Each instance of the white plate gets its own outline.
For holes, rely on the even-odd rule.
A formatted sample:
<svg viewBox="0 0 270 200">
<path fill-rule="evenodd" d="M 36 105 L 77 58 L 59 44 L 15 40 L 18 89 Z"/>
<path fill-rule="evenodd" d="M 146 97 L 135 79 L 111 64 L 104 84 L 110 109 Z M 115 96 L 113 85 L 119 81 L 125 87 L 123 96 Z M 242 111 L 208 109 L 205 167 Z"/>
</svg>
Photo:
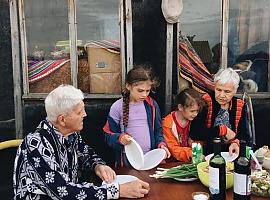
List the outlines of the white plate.
<svg viewBox="0 0 270 200">
<path fill-rule="evenodd" d="M 125 152 L 128 160 L 132 167 L 138 170 L 144 166 L 144 159 L 143 152 L 139 144 L 132 138 L 131 139 L 131 143 L 127 145 L 125 145 Z"/>
<path fill-rule="evenodd" d="M 194 181 L 198 179 L 197 177 L 194 177 L 190 178 L 174 178 L 175 180 L 183 182 L 189 182 Z"/>
<path fill-rule="evenodd" d="M 124 184 L 125 183 L 133 181 L 138 179 L 137 177 L 130 175 L 117 175 L 115 179 L 114 179 L 112 183 Z M 104 181 L 103 180 L 102 185 L 107 183 Z"/>
<path fill-rule="evenodd" d="M 226 162 L 232 162 L 233 161 L 238 157 L 237 154 L 233 153 L 230 157 L 229 152 L 221 152 L 222 157 L 224 158 Z M 205 157 L 206 162 L 207 161 L 211 159 L 210 158 L 214 155 L 213 153 L 208 155 Z"/>
<path fill-rule="evenodd" d="M 166 151 L 164 149 L 158 148 L 160 149 L 154 149 L 148 152 L 144 155 L 144 166 L 139 170 L 147 170 L 151 169 L 155 167 L 164 159 L 166 155 Z"/>
<path fill-rule="evenodd" d="M 155 167 L 164 159 L 166 155 L 166 151 L 163 149 L 155 149 L 148 152 L 144 155 L 142 150 L 139 144 L 132 138 L 131 139 L 131 143 L 127 145 L 125 145 L 125 152 L 128 160 L 132 167 L 138 170 L 147 170 L 151 169 Z"/>
</svg>

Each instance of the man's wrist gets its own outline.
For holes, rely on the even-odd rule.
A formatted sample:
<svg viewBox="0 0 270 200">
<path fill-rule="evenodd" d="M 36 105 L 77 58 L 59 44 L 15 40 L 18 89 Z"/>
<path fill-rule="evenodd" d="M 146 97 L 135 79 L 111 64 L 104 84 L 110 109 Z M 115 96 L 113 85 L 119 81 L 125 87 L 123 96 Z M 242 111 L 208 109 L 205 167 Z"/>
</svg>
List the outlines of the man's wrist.
<svg viewBox="0 0 270 200">
<path fill-rule="evenodd" d="M 95 173 L 96 171 L 96 167 L 100 165 L 106 165 L 106 163 L 104 162 L 99 161 L 94 163 L 93 163 L 92 167 L 93 167 L 92 169 Z"/>
<path fill-rule="evenodd" d="M 107 199 L 118 199 L 120 196 L 119 184 L 117 183 L 110 183 L 112 184 L 107 184 Z"/>
<path fill-rule="evenodd" d="M 94 168 L 95 173 L 96 172 L 98 168 L 101 164 L 99 163 L 97 163 Z"/>
</svg>

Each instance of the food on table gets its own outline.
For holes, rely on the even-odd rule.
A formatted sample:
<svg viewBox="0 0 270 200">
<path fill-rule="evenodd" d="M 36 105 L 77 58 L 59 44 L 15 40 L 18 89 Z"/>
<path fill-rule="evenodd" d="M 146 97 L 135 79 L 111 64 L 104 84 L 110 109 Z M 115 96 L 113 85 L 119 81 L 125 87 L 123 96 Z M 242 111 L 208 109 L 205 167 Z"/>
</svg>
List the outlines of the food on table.
<svg viewBox="0 0 270 200">
<path fill-rule="evenodd" d="M 270 158 L 270 151 L 268 147 L 269 146 L 263 146 L 263 147 L 265 150 L 264 156 Z"/>
<path fill-rule="evenodd" d="M 232 162 L 228 162 L 226 165 L 226 174 L 228 174 L 233 173 L 234 169 L 234 166 Z M 209 165 L 206 166 L 206 167 L 202 169 L 204 172 L 209 173 Z"/>
<path fill-rule="evenodd" d="M 262 147 L 255 151 L 256 158 L 257 158 L 260 164 L 261 164 L 264 169 L 270 169 L 270 151 L 269 147 L 265 145 L 265 146 Z"/>
<path fill-rule="evenodd" d="M 256 158 L 257 157 L 270 157 L 270 150 L 268 146 L 264 145 L 264 146 L 255 151 Z"/>
<path fill-rule="evenodd" d="M 270 197 L 270 175 L 266 170 L 262 170 L 260 171 L 253 171 L 251 174 L 251 192 L 256 195 L 268 197 Z"/>
<path fill-rule="evenodd" d="M 263 164 L 262 165 L 264 169 L 269 170 L 270 170 L 270 157 L 264 157 Z"/>
<path fill-rule="evenodd" d="M 162 168 L 156 168 L 160 171 L 156 171 L 155 174 L 151 175 L 150 176 L 150 177 L 159 178 L 185 178 L 198 177 L 197 169 L 197 165 L 195 164 L 183 164 L 178 166 L 166 169 Z"/>
<path fill-rule="evenodd" d="M 205 192 L 193 192 L 192 195 L 192 199 L 195 200 L 208 200 L 209 198 L 209 194 Z"/>
<path fill-rule="evenodd" d="M 199 178 L 203 185 L 206 185 L 204 186 L 209 187 L 209 172 L 207 166 L 210 164 L 207 162 L 202 162 L 197 165 L 198 174 Z M 234 166 L 232 162 L 226 162 L 227 169 L 226 178 L 226 189 L 228 189 L 232 187 L 233 185 L 233 166 Z"/>
</svg>

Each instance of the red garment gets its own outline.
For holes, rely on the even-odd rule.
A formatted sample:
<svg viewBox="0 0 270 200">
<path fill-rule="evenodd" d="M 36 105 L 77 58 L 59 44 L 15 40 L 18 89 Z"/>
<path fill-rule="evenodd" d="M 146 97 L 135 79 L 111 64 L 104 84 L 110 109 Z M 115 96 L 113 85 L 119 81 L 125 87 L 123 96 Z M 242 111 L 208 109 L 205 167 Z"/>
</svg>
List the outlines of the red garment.
<svg viewBox="0 0 270 200">
<path fill-rule="evenodd" d="M 173 119 L 175 123 L 179 139 L 178 138 L 179 145 L 183 147 L 184 146 L 188 146 L 189 129 L 190 127 L 190 121 L 188 121 L 184 127 L 181 126 L 177 120 L 176 116 L 176 112 L 173 112 L 172 115 Z"/>
<path fill-rule="evenodd" d="M 192 153 L 192 149 L 188 145 L 184 145 L 184 143 L 183 142 L 179 143 L 179 135 L 178 133 L 177 126 L 174 119 L 173 118 L 174 112 L 172 112 L 166 116 L 162 121 L 162 126 L 163 134 L 169 149 L 173 157 L 179 161 L 188 162 L 191 160 Z M 181 137 L 183 138 L 187 141 L 189 137 L 188 138 L 189 133 L 188 135 L 190 123 L 189 121 L 188 125 L 183 129 L 186 129 L 186 133 L 185 131 L 186 136 L 183 137 L 182 134 Z M 181 132 L 181 131 L 179 132 L 180 134 Z"/>
</svg>

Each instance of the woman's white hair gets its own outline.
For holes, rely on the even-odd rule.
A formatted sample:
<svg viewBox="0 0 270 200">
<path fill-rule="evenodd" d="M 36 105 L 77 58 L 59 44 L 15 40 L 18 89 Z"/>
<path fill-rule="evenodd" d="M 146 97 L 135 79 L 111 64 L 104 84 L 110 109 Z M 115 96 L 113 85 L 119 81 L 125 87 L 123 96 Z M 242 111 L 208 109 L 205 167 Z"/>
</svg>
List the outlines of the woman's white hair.
<svg viewBox="0 0 270 200">
<path fill-rule="evenodd" d="M 224 68 L 226 69 L 220 69 L 216 74 L 215 73 L 214 80 L 215 85 L 218 81 L 221 84 L 232 83 L 234 84 L 236 91 L 239 85 L 240 79 L 240 78 L 238 74 L 231 68 Z"/>
<path fill-rule="evenodd" d="M 74 87 L 75 86 L 68 85 L 64 85 L 62 84 L 49 93 L 45 100 L 45 107 L 47 115 L 48 120 L 52 122 L 56 122 L 58 116 L 62 114 L 66 115 L 70 113 L 78 103 L 84 99 L 84 96 L 81 90 Z"/>
</svg>

